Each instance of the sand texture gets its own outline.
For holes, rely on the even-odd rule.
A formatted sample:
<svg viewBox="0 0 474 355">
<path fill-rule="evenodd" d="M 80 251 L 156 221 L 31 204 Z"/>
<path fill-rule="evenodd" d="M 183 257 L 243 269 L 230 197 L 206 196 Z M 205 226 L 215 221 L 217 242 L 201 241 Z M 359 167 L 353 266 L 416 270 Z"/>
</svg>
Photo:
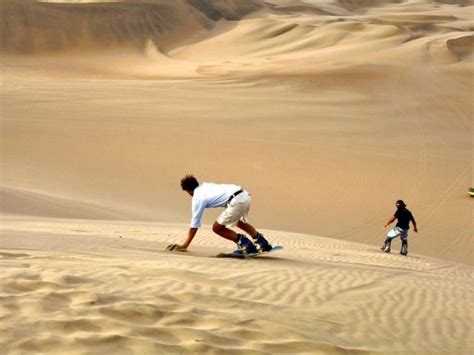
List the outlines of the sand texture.
<svg viewBox="0 0 474 355">
<path fill-rule="evenodd" d="M 11 227 L 0 235 L 1 246 L 0 263 L 2 270 L 0 343 L 6 344 L 6 351 L 60 353 L 66 349 L 71 354 L 96 351 L 126 353 L 204 352 L 209 353 L 306 353 L 351 352 L 468 353 L 473 344 L 473 273 L 471 267 L 416 255 L 408 257 L 383 253 L 377 248 L 355 243 L 292 233 L 265 231 L 275 243 L 284 245 L 284 251 L 249 260 L 221 259 L 213 257 L 219 252 L 229 250 L 231 246 L 210 232 L 203 232 L 191 251 L 184 253 L 163 251 L 167 243 L 181 242 L 184 225 L 58 220 L 11 217 L 3 221 Z"/>
<path fill-rule="evenodd" d="M 28 1 L 4 0 L 0 2 L 0 228 L 0 347 L 7 353 L 137 353 L 198 352 L 235 353 L 349 352 L 468 353 L 473 350 L 473 199 L 466 193 L 473 183 L 474 4 L 467 0 L 372 0 L 246 0 Z M 252 194 L 251 221 L 284 251 L 253 260 L 224 260 L 211 257 L 234 246 L 212 234 L 210 226 L 221 210 L 205 211 L 204 226 L 186 254 L 163 252 L 167 244 L 184 242 L 190 218 L 190 197 L 180 190 L 179 179 L 190 172 L 202 181 L 240 184 Z M 403 199 L 418 221 L 419 233 L 410 232 L 408 257 L 399 256 L 397 240 L 390 255 L 379 251 L 387 231 L 383 224 L 393 215 L 397 199 Z"/>
</svg>

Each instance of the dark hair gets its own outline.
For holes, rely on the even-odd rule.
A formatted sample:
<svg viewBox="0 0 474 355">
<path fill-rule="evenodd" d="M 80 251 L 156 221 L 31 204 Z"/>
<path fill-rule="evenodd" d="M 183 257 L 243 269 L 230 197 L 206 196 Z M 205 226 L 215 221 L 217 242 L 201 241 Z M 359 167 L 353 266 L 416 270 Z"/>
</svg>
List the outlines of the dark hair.
<svg viewBox="0 0 474 355">
<path fill-rule="evenodd" d="M 403 200 L 397 200 L 396 204 L 398 205 L 396 206 L 405 207 L 406 207 L 406 205 Z"/>
<path fill-rule="evenodd" d="M 192 191 L 199 186 L 199 183 L 197 179 L 192 175 L 186 175 L 185 177 L 181 179 L 181 186 L 182 190 L 188 191 Z"/>
</svg>

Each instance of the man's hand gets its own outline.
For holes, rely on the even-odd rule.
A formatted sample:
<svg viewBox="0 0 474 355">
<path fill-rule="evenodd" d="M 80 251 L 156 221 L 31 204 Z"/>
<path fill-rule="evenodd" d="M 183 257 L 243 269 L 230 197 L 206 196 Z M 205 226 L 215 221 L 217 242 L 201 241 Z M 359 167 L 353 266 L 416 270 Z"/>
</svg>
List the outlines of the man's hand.
<svg viewBox="0 0 474 355">
<path fill-rule="evenodd" d="M 171 251 L 186 252 L 187 250 L 186 248 L 178 244 L 171 244 L 166 247 L 166 251 Z"/>
<path fill-rule="evenodd" d="M 417 234 L 418 230 L 415 226 L 414 231 L 415 232 L 416 232 Z"/>
</svg>

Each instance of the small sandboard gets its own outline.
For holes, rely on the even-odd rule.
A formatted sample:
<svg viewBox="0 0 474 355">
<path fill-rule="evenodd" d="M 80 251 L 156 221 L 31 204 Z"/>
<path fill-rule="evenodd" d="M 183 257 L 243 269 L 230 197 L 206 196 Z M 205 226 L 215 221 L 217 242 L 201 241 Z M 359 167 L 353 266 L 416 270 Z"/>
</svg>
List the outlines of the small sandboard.
<svg viewBox="0 0 474 355">
<path fill-rule="evenodd" d="M 230 253 L 221 253 L 217 255 L 216 256 L 216 257 L 221 258 L 234 258 L 243 259 L 256 257 L 279 251 L 283 249 L 283 246 L 277 245 L 278 246 L 273 246 L 273 248 L 269 251 L 243 255 L 244 254 Z"/>
</svg>

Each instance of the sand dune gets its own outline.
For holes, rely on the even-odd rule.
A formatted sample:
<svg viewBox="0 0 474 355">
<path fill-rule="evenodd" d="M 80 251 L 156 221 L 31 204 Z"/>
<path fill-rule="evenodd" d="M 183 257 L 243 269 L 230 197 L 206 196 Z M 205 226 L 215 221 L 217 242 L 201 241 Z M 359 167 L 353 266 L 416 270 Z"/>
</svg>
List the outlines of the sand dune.
<svg viewBox="0 0 474 355">
<path fill-rule="evenodd" d="M 128 217 L 169 222 L 187 222 L 189 218 L 189 198 L 179 190 L 179 179 L 184 173 L 193 172 L 203 181 L 236 182 L 245 186 L 255 197 L 251 219 L 259 226 L 331 237 L 379 245 L 387 232 L 381 227 L 394 211 L 394 200 L 404 198 L 419 220 L 420 233 L 412 236 L 412 246 L 418 253 L 472 263 L 472 206 L 466 190 L 471 183 L 470 78 L 457 68 L 428 69 L 422 68 L 388 71 L 389 67 L 365 67 L 335 69 L 296 80 L 293 76 L 264 80 L 224 82 L 161 82 L 135 81 L 57 82 L 33 81 L 3 86 L 4 114 L 2 144 L 3 185 L 12 188 L 34 191 L 80 202 L 85 201 L 108 210 L 122 210 Z M 206 221 L 210 224 L 218 211 L 208 211 Z M 226 157 L 234 157 L 228 164 Z"/>
<path fill-rule="evenodd" d="M 432 352 L 468 353 L 472 343 L 472 268 L 461 265 L 415 255 L 409 258 L 386 254 L 365 245 L 312 236 L 267 231 L 274 241 L 286 245 L 283 252 L 253 260 L 227 260 L 212 258 L 217 252 L 230 249 L 230 245 L 206 231 L 198 238 L 193 251 L 185 254 L 162 252 L 166 243 L 181 241 L 184 226 L 159 224 L 98 222 L 41 219 L 5 218 L 11 229 L 2 233 L 0 261 L 3 270 L 1 300 L 3 306 L 0 339 L 7 350 L 56 352 L 66 348 L 72 353 L 90 351 L 151 353 L 156 352 L 276 353 L 319 352 L 355 353 L 384 351 L 421 353 Z"/>
<path fill-rule="evenodd" d="M 6 214 L 17 215 L 37 216 L 61 218 L 98 219 L 111 220 L 123 218 L 126 215 L 121 215 L 119 212 L 109 211 L 95 205 L 46 195 L 35 192 L 3 187 L 0 190 L 0 200 L 2 204 L 2 212 Z"/>
<path fill-rule="evenodd" d="M 259 8 L 258 3 L 253 1 L 242 2 L 231 0 L 220 1 L 214 3 L 189 0 L 177 0 L 172 2 L 164 0 L 146 1 L 89 1 L 30 1 L 20 2 L 7 0 L 2 2 L 1 24 L 3 33 L 0 49 L 8 52 L 23 53 L 53 52 L 71 50 L 103 50 L 109 47 L 127 47 L 143 49 L 150 40 L 159 48 L 165 47 L 169 41 L 174 45 L 185 42 L 187 38 L 198 35 L 200 31 L 204 31 L 212 27 L 216 21 L 222 18 L 230 20 L 238 20 L 250 12 Z"/>
<path fill-rule="evenodd" d="M 26 74 L 30 79 L 47 71 L 48 76 L 78 78 L 190 78 L 216 76 L 268 75 L 287 73 L 298 75 L 320 71 L 328 66 L 351 66 L 363 64 L 399 64 L 402 57 L 406 64 L 449 63 L 472 60 L 473 22 L 470 2 L 457 2 L 451 6 L 428 2 L 370 1 L 333 2 L 261 1 L 232 1 L 207 2 L 186 0 L 174 1 L 157 0 L 142 2 L 131 1 L 109 2 L 19 2 L 9 1 L 3 2 L 0 23 L 3 35 L 0 42 L 6 78 Z M 29 61 L 24 61 L 24 55 L 28 55 Z"/>
<path fill-rule="evenodd" d="M 474 14 L 472 1 L 296 0 L 263 0 L 28 1 L 3 0 L 0 4 L 1 95 L 0 158 L 0 342 L 5 353 L 83 353 L 88 352 L 121 353 L 341 353 L 345 352 L 468 353 L 472 350 L 473 208 L 467 189 L 474 185 L 472 165 L 473 60 Z M 217 253 L 232 250 L 232 244 L 213 235 L 209 226 L 220 211 L 206 211 L 205 224 L 188 253 L 165 253 L 165 245 L 183 241 L 190 216 L 190 198 L 180 190 L 179 179 L 188 172 L 205 181 L 241 184 L 252 193 L 251 221 L 275 243 L 285 245 L 282 252 L 252 260 L 225 260 L 214 258 Z M 408 258 L 398 255 L 398 241 L 389 255 L 379 250 L 387 231 L 382 226 L 393 213 L 396 199 L 404 199 L 417 218 L 420 233 L 410 233 Z"/>
</svg>

